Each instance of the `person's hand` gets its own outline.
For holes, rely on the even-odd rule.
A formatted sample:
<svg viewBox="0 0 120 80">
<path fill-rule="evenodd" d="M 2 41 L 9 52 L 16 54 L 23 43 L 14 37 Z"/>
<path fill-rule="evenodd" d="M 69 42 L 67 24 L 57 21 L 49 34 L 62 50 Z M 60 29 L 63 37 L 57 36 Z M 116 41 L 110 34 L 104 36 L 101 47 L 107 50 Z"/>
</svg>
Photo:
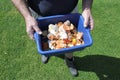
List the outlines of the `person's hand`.
<svg viewBox="0 0 120 80">
<path fill-rule="evenodd" d="M 91 11 L 90 9 L 84 9 L 82 13 L 82 15 L 84 19 L 84 27 L 88 27 L 86 26 L 90 25 L 90 29 L 93 30 L 94 26 L 94 21 L 92 16 Z"/>
<path fill-rule="evenodd" d="M 34 17 L 30 17 L 32 16 L 28 17 L 25 19 L 26 25 L 26 31 L 29 37 L 34 40 L 34 34 L 35 30 L 38 34 L 42 34 L 41 30 L 39 29 L 38 24 Z"/>
</svg>

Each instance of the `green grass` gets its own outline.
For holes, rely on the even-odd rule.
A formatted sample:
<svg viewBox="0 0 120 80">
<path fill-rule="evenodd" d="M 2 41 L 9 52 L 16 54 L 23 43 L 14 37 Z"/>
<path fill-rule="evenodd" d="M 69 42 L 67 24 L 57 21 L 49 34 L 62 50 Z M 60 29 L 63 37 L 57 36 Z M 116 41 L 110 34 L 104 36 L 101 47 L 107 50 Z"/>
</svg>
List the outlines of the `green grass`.
<svg viewBox="0 0 120 80">
<path fill-rule="evenodd" d="M 117 1 L 111 0 L 94 0 L 92 11 L 95 23 L 95 25 L 94 29 L 91 33 L 93 38 L 93 45 L 81 51 L 77 52 L 74 53 L 75 57 L 75 61 L 78 71 L 79 69 L 79 73 L 78 77 L 72 77 L 68 69 L 64 63 L 63 59 L 52 56 L 49 61 L 48 64 L 42 64 L 40 60 L 41 60 L 41 58 L 37 51 L 35 42 L 29 39 L 26 33 L 25 29 L 25 24 L 24 20 L 18 12 L 13 6 L 10 0 L 1 0 L 0 3 L 0 80 L 120 80 L 120 43 L 119 45 L 120 39 L 120 27 L 119 29 L 120 23 L 119 11 L 120 12 L 119 6 L 120 0 L 115 0 Z M 81 13 L 81 6 L 79 6 L 80 11 Z"/>
</svg>

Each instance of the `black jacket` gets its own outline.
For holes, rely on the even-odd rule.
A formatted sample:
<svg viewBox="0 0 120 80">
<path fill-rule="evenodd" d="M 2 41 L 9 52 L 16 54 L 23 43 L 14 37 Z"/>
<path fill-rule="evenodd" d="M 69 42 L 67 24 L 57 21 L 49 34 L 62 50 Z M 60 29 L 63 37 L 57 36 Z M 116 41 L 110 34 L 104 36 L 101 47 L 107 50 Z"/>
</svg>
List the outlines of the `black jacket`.
<svg viewBox="0 0 120 80">
<path fill-rule="evenodd" d="M 74 9 L 78 2 L 78 0 L 28 0 L 28 4 L 31 8 L 32 9 L 37 13 L 42 16 L 48 16 L 62 14 L 68 14 L 69 13 Z"/>
</svg>

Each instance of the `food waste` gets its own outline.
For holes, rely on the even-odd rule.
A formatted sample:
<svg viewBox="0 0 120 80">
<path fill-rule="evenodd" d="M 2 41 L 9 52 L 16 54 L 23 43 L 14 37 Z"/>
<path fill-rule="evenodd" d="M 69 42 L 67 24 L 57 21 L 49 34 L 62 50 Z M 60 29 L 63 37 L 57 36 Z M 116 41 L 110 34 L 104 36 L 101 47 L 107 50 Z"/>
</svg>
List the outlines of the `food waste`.
<svg viewBox="0 0 120 80">
<path fill-rule="evenodd" d="M 59 22 L 55 24 L 49 24 L 48 27 L 48 31 L 47 35 L 48 41 L 48 46 L 49 48 L 54 50 L 58 49 L 67 48 L 79 45 L 84 44 L 83 38 L 83 34 L 84 33 L 80 32 L 77 31 L 75 26 L 68 20 L 64 21 L 66 22 Z M 47 45 L 45 44 L 47 43 L 43 44 L 43 45 L 45 49 Z"/>
</svg>

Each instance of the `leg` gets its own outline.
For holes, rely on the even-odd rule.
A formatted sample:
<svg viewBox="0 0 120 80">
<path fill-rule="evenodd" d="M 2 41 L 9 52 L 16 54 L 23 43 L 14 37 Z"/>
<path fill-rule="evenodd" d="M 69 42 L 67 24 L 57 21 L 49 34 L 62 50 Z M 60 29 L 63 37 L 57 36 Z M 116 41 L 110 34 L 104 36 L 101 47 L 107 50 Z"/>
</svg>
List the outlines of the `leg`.
<svg viewBox="0 0 120 80">
<path fill-rule="evenodd" d="M 71 13 L 79 13 L 78 8 L 78 7 L 77 5 Z"/>
<path fill-rule="evenodd" d="M 46 64 L 48 62 L 49 58 L 49 56 L 43 55 L 41 55 L 41 59 L 42 63 Z"/>
<path fill-rule="evenodd" d="M 77 76 L 78 74 L 78 72 L 76 68 L 75 69 L 74 60 L 73 53 L 69 53 L 65 54 L 65 60 L 66 64 L 68 67 L 70 71 L 73 76 Z M 71 13 L 78 13 L 79 11 L 78 12 L 78 8 L 77 5 Z"/>
<path fill-rule="evenodd" d="M 29 9 L 33 17 L 36 19 L 39 17 L 43 17 L 39 15 L 35 12 L 35 11 L 30 8 Z M 44 64 L 48 62 L 49 58 L 49 56 L 41 55 L 41 60 Z"/>
<path fill-rule="evenodd" d="M 65 56 L 65 62 L 68 67 L 70 71 L 73 76 L 77 76 L 78 74 L 78 72 L 76 68 L 75 69 L 74 60 L 73 53 L 66 53 Z"/>
<path fill-rule="evenodd" d="M 65 54 L 66 57 L 70 59 L 73 58 L 73 53 L 69 53 Z"/>
<path fill-rule="evenodd" d="M 29 9 L 30 11 L 32 16 L 36 19 L 40 16 L 35 12 L 35 11 L 30 8 Z"/>
</svg>

